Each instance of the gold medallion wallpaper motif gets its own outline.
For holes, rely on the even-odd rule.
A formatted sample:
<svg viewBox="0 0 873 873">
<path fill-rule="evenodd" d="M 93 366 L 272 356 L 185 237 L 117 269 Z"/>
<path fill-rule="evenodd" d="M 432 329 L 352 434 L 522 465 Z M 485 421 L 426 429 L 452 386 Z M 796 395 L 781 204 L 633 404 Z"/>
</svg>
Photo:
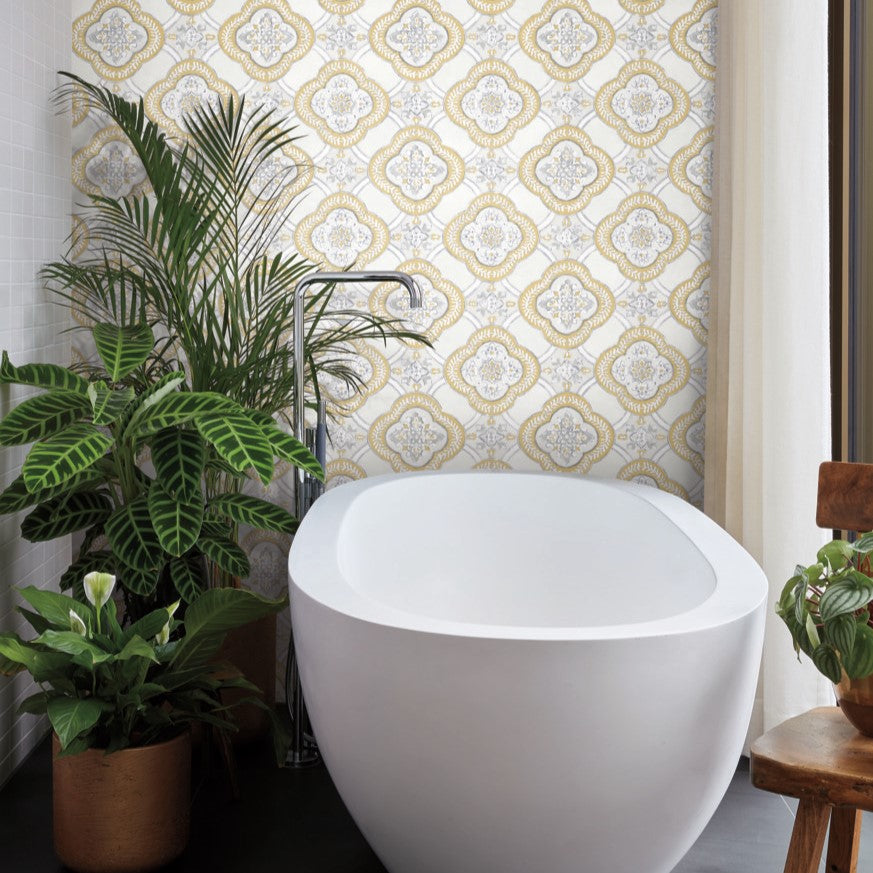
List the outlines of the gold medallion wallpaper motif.
<svg viewBox="0 0 873 873">
<path fill-rule="evenodd" d="M 717 0 L 203 0 L 74 0 L 74 71 L 131 98 L 144 98 L 147 113 L 179 138 L 184 113 L 200 102 L 231 94 L 295 117 L 302 138 L 274 160 L 289 171 L 281 196 L 298 200 L 283 243 L 328 268 L 401 268 L 417 276 L 425 306 L 411 313 L 404 293 L 393 285 L 340 287 L 337 304 L 405 318 L 432 339 L 435 348 L 364 346 L 354 367 L 367 384 L 362 397 L 351 397 L 340 383 L 322 386 L 346 416 L 332 426 L 327 471 L 330 486 L 384 472 L 430 469 L 548 470 L 640 481 L 701 503 L 710 251 Z M 135 155 L 112 128 L 74 102 L 72 173 L 77 191 L 120 196 L 146 185 Z M 272 593 L 284 589 L 287 537 L 247 533 L 255 586 Z M 271 483 L 268 497 L 290 502 L 290 480 Z M 77 245 L 87 245 L 88 229 L 75 217 Z"/>
</svg>

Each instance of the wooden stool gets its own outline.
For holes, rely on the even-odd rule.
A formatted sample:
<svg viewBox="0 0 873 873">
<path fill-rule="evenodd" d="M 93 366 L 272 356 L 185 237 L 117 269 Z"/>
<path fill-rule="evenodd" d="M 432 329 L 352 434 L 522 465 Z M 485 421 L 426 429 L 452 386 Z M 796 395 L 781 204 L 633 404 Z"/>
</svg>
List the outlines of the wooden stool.
<svg viewBox="0 0 873 873">
<path fill-rule="evenodd" d="M 837 707 L 821 707 L 786 721 L 769 731 L 753 743 L 751 749 L 751 781 L 757 788 L 798 798 L 799 804 L 783 873 L 817 873 L 829 819 L 830 833 L 825 871 L 829 873 L 856 873 L 862 810 L 873 811 L 873 740 L 858 733 Z"/>
</svg>

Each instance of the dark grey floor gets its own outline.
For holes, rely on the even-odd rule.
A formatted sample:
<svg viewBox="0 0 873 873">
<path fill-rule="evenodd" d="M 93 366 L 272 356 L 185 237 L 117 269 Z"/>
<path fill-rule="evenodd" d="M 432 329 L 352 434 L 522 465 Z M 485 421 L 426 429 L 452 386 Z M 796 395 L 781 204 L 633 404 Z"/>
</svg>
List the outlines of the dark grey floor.
<svg viewBox="0 0 873 873">
<path fill-rule="evenodd" d="M 263 873 L 288 869 L 298 873 L 385 873 L 346 812 L 324 768 L 300 771 L 278 770 L 265 749 L 254 748 L 238 753 L 242 802 L 230 803 L 222 772 L 201 780 L 194 808 L 191 843 L 184 856 L 166 870 L 170 873 Z M 793 806 L 780 797 L 754 789 L 749 782 L 747 764 L 742 760 L 726 797 L 700 839 L 673 873 L 780 873 L 793 823 Z M 63 869 L 53 857 L 51 838 L 51 771 L 49 746 L 45 742 L 0 792 L 0 872 L 5 873 L 58 873 Z M 865 821 L 866 833 L 862 843 L 859 871 L 873 870 L 873 822 Z"/>
</svg>

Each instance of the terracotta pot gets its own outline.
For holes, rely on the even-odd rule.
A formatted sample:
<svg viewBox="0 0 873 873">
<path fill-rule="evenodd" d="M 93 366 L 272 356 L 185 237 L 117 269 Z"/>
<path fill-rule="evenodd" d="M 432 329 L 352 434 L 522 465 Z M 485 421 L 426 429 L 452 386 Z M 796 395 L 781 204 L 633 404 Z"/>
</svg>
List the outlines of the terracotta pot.
<svg viewBox="0 0 873 873">
<path fill-rule="evenodd" d="M 272 614 L 232 630 L 228 633 L 219 655 L 220 659 L 228 661 L 247 679 L 260 689 L 262 698 L 270 706 L 275 705 L 276 661 L 276 615 Z M 269 716 L 263 709 L 251 704 L 243 704 L 232 709 L 228 714 L 228 718 L 236 723 L 239 730 L 229 735 L 234 744 L 246 743 L 264 736 L 270 728 Z M 230 689 L 222 693 L 222 700 L 227 704 L 251 696 L 253 692 L 242 689 Z"/>
<path fill-rule="evenodd" d="M 106 754 L 96 748 L 70 757 L 57 757 L 60 747 L 57 736 L 53 736 L 53 827 L 55 852 L 63 863 L 79 873 L 127 873 L 157 869 L 180 855 L 188 842 L 190 821 L 191 733 L 187 731 L 163 743 Z"/>
<path fill-rule="evenodd" d="M 873 737 L 873 675 L 860 679 L 850 679 L 844 672 L 842 681 L 835 688 L 841 710 L 852 725 L 865 736 Z"/>
</svg>

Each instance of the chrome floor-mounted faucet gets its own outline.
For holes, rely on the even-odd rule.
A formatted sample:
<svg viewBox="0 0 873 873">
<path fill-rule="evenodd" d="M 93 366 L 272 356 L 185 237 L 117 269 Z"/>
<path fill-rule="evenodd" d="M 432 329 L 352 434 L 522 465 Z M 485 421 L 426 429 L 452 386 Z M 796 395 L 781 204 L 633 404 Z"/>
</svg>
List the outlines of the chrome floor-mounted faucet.
<svg viewBox="0 0 873 873">
<path fill-rule="evenodd" d="M 309 274 L 299 281 L 295 288 L 293 306 L 293 351 L 295 384 L 293 418 L 294 435 L 302 443 L 307 444 L 305 418 L 305 350 L 304 301 L 306 290 L 313 285 L 335 282 L 364 283 L 395 282 L 404 286 L 409 294 L 410 308 L 419 308 L 423 301 L 421 291 L 410 275 L 396 271 L 362 271 L 358 272 L 317 272 Z M 286 702 L 292 723 L 292 747 L 286 763 L 293 767 L 306 767 L 317 763 L 320 759 L 316 743 L 309 727 L 294 652 L 292 639 L 289 643 L 286 671 Z M 295 467 L 295 501 L 297 520 L 301 522 L 317 493 L 315 480 L 301 468 Z M 325 462 L 324 418 L 325 406 L 319 402 L 313 449 L 319 462 L 324 468 Z"/>
</svg>

